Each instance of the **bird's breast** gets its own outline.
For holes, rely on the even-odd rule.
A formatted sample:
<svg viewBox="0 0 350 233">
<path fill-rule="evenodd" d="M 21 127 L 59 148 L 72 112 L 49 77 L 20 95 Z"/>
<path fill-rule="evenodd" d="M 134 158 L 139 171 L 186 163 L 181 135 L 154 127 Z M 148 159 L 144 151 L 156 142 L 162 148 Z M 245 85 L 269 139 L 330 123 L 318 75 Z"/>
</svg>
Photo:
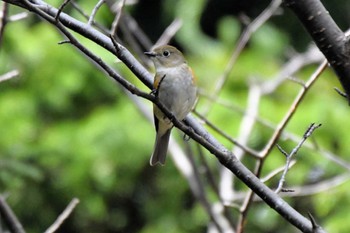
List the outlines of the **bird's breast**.
<svg viewBox="0 0 350 233">
<path fill-rule="evenodd" d="M 179 68 L 170 68 L 164 69 L 157 73 L 158 77 L 163 77 L 158 84 L 158 97 L 161 102 L 174 114 L 174 116 L 180 120 L 184 119 L 186 115 L 190 112 L 195 102 L 197 89 L 193 81 L 192 73 L 186 64 L 186 66 Z"/>
</svg>

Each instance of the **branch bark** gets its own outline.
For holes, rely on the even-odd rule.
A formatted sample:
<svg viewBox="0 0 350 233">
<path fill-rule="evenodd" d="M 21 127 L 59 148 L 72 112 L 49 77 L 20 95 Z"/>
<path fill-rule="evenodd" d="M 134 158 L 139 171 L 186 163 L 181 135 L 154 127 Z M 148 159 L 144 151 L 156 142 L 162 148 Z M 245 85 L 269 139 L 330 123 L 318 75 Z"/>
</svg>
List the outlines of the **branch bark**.
<svg viewBox="0 0 350 233">
<path fill-rule="evenodd" d="M 291 9 L 298 18 L 312 38 L 317 46 L 327 59 L 330 64 L 337 75 L 342 86 L 346 93 L 349 104 L 350 104 L 350 50 L 349 39 L 345 34 L 338 26 L 329 13 L 323 5 L 320 0 L 284 0 L 285 5 Z"/>
</svg>

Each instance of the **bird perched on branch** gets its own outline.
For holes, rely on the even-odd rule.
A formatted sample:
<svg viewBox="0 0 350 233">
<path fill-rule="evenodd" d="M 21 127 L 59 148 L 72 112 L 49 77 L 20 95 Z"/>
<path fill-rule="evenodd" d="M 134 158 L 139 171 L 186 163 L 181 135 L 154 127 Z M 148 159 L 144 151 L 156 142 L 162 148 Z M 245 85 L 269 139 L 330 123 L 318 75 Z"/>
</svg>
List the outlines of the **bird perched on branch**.
<svg viewBox="0 0 350 233">
<path fill-rule="evenodd" d="M 182 53 L 173 46 L 166 45 L 155 48 L 150 52 L 145 52 L 146 55 L 150 57 L 154 64 L 156 69 L 153 86 L 154 88 L 153 92 L 159 100 L 173 115 L 177 120 L 183 120 L 192 109 L 196 101 L 197 93 L 196 78 L 192 70 L 188 65 Z M 173 124 L 155 104 L 153 106 L 154 120 L 156 131 L 156 139 L 153 153 L 150 160 L 150 165 L 153 166 L 159 163 L 164 166 L 171 131 Z"/>
</svg>

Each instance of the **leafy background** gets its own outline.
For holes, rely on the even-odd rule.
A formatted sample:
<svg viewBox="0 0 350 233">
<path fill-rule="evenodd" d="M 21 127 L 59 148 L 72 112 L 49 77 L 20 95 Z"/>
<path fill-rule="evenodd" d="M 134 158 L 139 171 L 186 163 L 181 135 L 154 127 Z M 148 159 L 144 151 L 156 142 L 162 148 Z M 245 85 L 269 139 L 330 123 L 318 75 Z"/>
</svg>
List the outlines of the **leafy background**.
<svg viewBox="0 0 350 233">
<path fill-rule="evenodd" d="M 52 26 L 30 14 L 28 19 L 7 24 L 0 52 L 0 74 L 16 68 L 20 71 L 20 76 L 0 84 L 0 192 L 7 195 L 7 200 L 28 232 L 42 232 L 52 223 L 73 197 L 80 198 L 80 203 L 72 215 L 62 227 L 59 232 L 205 232 L 209 218 L 192 195 L 188 185 L 169 158 L 165 167 L 150 167 L 148 162 L 152 149 L 155 135 L 152 124 L 140 114 L 117 84 L 108 78 L 89 61 L 68 44 L 58 45 L 64 39 Z M 270 2 L 261 0 L 257 5 L 252 1 L 203 1 L 168 0 L 164 1 L 141 1 L 136 5 L 125 7 L 126 11 L 133 15 L 154 42 L 166 26 L 176 17 L 183 19 L 183 25 L 172 43 L 180 47 L 199 77 L 199 84 L 203 93 L 210 93 L 217 77 L 222 73 L 243 27 L 237 18 L 244 10 L 249 17 L 255 17 Z M 247 99 L 247 83 L 253 80 L 267 80 L 277 72 L 288 58 L 288 51 L 295 49 L 302 52 L 311 41 L 290 11 L 286 10 L 259 29 L 241 55 L 220 97 L 244 109 Z M 314 133 L 314 138 L 322 147 L 339 155 L 343 159 L 349 161 L 349 127 L 347 119 L 350 107 L 332 88 L 339 85 L 332 71 L 327 70 L 310 91 L 287 128 L 288 131 L 301 136 L 310 123 L 316 122 L 324 125 Z M 348 212 L 350 201 L 349 182 L 313 196 L 286 199 L 302 213 L 312 212 L 322 226 L 329 232 L 345 232 L 350 229 L 350 218 Z M 349 171 L 335 165 L 314 151 L 303 148 L 298 155 L 299 164 L 292 169 L 287 177 L 289 185 L 308 184 Z M 277 124 L 288 109 L 300 87 L 292 82 L 285 82 L 277 91 L 263 99 L 259 110 L 261 117 Z M 257 203 L 249 214 L 246 232 L 295 232 L 295 228 L 288 225 L 274 212 L 263 203 Z M 242 113 L 216 105 L 209 114 L 209 120 L 236 137 Z M 349 5 L 348 1 L 325 1 L 326 5 L 332 14 L 344 29 L 349 23 L 348 15 Z M 273 131 L 259 124 L 254 130 L 249 143 L 252 148 L 259 149 L 267 142 Z M 119 70 L 124 76 L 146 90 L 124 66 L 92 43 L 91 48 Z M 265 165 L 264 174 L 284 164 L 284 159 L 278 150 L 274 150 Z M 104 5 L 96 16 L 98 21 L 108 26 L 114 18 Z M 296 75 L 305 81 L 314 72 L 315 66 L 309 66 Z M 89 13 L 94 8 L 95 1 L 80 1 L 81 6 Z M 279 144 L 287 151 L 295 147 L 295 142 L 280 140 Z M 198 112 L 205 108 L 207 101 L 204 97 L 199 97 Z M 216 159 L 207 152 L 206 157 L 212 167 L 216 169 Z M 216 135 L 228 148 L 232 145 Z M 19 8 L 11 7 L 11 13 L 19 12 Z M 56 0 L 49 3 L 58 6 L 62 3 Z M 151 111 L 151 104 L 143 101 Z M 274 179 L 269 185 L 277 185 Z M 233 216 L 237 216 L 236 210 L 232 210 Z"/>
</svg>

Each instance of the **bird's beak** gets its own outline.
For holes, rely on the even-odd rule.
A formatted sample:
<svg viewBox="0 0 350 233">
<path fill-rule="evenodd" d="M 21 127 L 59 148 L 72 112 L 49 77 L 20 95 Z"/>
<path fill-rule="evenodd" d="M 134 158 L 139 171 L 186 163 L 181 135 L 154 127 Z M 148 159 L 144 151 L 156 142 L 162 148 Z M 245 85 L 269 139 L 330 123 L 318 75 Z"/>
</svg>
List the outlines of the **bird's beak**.
<svg viewBox="0 0 350 233">
<path fill-rule="evenodd" d="M 156 55 L 156 53 L 154 52 L 144 52 L 144 54 L 150 57 L 155 57 Z"/>
</svg>

